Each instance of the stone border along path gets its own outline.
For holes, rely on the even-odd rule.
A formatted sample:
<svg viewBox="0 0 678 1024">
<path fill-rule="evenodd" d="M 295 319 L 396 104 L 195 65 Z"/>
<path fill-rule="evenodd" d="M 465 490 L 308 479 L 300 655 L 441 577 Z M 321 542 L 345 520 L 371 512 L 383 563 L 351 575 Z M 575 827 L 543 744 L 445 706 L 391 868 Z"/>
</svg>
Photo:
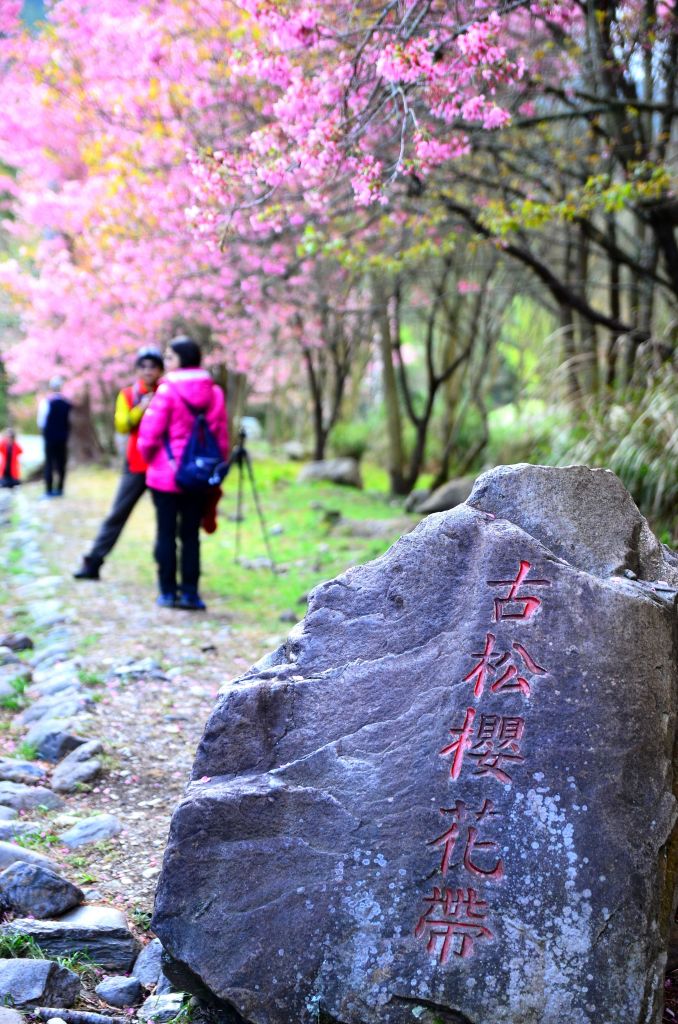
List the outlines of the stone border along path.
<svg viewBox="0 0 678 1024">
<path fill-rule="evenodd" d="M 0 940 L 18 931 L 31 936 L 49 958 L 85 952 L 103 969 L 80 976 L 50 959 L 0 959 L 0 1001 L 23 1009 L 39 1007 L 42 1019 L 62 1018 L 68 1024 L 103 1024 L 68 1008 L 74 1005 L 109 1016 L 120 1006 L 143 1020 L 170 1020 L 181 1011 L 184 995 L 174 992 L 161 971 L 159 940 L 149 938 L 147 927 L 171 812 L 182 793 L 199 737 L 220 684 L 248 663 L 234 643 L 217 658 L 218 649 L 231 640 L 231 630 L 221 622 L 177 612 L 157 612 L 151 594 L 125 593 L 124 566 L 106 568 L 108 582 L 77 584 L 69 576 L 78 553 L 73 551 L 73 522 L 68 499 L 37 504 L 29 487 L 18 493 L 0 492 L 0 571 L 3 577 L 3 635 L 0 645 L 0 722 L 5 727 L 0 734 L 0 903 L 8 912 L 0 929 Z M 20 1024 L 20 1015 L 0 1007 L 0 1024 Z"/>
</svg>

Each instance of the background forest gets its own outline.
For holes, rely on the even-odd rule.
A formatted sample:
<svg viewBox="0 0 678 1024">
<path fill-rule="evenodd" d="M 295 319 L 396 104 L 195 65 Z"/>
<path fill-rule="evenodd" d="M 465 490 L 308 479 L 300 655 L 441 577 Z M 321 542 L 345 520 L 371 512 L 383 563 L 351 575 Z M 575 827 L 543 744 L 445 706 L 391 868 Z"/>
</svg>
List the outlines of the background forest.
<svg viewBox="0 0 678 1024">
<path fill-rule="evenodd" d="M 94 456 L 112 449 L 111 405 L 137 346 L 187 330 L 205 345 L 212 370 L 228 389 L 232 421 L 256 414 L 274 451 L 294 439 L 310 458 L 349 454 L 384 465 L 393 497 L 503 462 L 588 463 L 617 471 L 665 540 L 675 540 L 678 493 L 678 257 L 675 179 L 678 53 L 677 7 L 652 0 L 484 3 L 424 2 L 345 3 L 199 0 L 56 0 L 49 6 L 3 0 L 0 15 L 3 102 L 0 117 L 0 288 L 3 421 L 9 400 L 19 426 L 30 423 L 36 394 L 57 370 L 79 406 L 81 445 Z"/>
</svg>

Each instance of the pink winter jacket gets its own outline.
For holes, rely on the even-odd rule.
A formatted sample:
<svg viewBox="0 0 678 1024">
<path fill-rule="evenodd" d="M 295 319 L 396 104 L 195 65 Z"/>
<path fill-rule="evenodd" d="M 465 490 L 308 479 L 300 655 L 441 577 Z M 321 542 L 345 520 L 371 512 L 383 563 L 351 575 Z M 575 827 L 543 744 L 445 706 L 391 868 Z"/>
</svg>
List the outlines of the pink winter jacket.
<svg viewBox="0 0 678 1024">
<path fill-rule="evenodd" d="M 139 450 L 148 463 L 146 482 L 149 487 L 164 492 L 181 492 L 175 481 L 175 474 L 193 427 L 194 417 L 182 398 L 196 409 L 206 412 L 207 422 L 226 458 L 228 454 L 228 434 L 226 408 L 223 392 L 212 380 L 207 371 L 200 368 L 175 369 L 165 375 L 141 421 L 138 439 Z M 174 462 L 170 462 L 165 442 L 168 438 Z"/>
</svg>

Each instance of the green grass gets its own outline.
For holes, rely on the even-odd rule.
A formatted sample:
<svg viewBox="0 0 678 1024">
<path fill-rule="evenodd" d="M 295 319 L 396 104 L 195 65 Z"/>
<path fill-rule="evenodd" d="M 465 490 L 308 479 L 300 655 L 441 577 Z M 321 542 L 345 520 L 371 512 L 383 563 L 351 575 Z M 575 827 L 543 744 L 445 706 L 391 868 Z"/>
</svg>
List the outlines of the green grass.
<svg viewBox="0 0 678 1024">
<path fill-rule="evenodd" d="M 403 519 L 402 505 L 390 503 L 387 472 L 369 463 L 363 466 L 364 491 L 319 482 L 297 483 L 301 465 L 259 456 L 251 451 L 254 478 L 270 540 L 276 573 L 266 567 L 252 568 L 249 563 L 268 557 L 249 481 L 244 478 L 244 520 L 240 524 L 240 562 L 236 562 L 236 523 L 228 519 L 236 514 L 238 474 L 236 467 L 224 483 L 224 495 L 219 507 L 219 528 L 213 536 L 202 535 L 202 590 L 211 611 L 241 625 L 281 632 L 280 614 L 293 611 L 303 618 L 306 594 L 320 582 L 333 578 L 354 564 L 366 562 L 382 554 L 402 531 L 397 528 L 382 538 L 351 537 L 346 520 Z M 124 566 L 127 587 L 137 582 L 154 591 L 156 572 L 152 557 L 155 522 L 150 500 L 145 497 L 139 504 L 104 569 L 104 579 L 112 578 Z M 94 466 L 77 470 L 72 476 L 70 493 L 77 498 L 82 515 L 80 521 L 105 515 L 118 479 L 116 472 Z M 87 545 L 80 526 L 78 544 Z M 340 515 L 340 523 L 333 523 L 334 512 Z M 147 601 L 151 595 L 139 594 L 141 600 Z"/>
<path fill-rule="evenodd" d="M 89 688 L 95 688 L 104 686 L 105 682 L 100 673 L 85 669 L 80 669 L 77 674 L 80 682 L 85 686 Z"/>
<path fill-rule="evenodd" d="M 21 759 L 28 761 L 37 760 L 39 756 L 38 747 L 25 741 L 21 741 L 15 748 L 15 756 Z"/>
<path fill-rule="evenodd" d="M 44 959 L 45 955 L 42 949 L 32 937 L 24 933 L 18 932 L 8 931 L 0 934 L 0 959 L 27 958 Z"/>
<path fill-rule="evenodd" d="M 151 924 L 151 914 L 148 912 L 136 906 L 129 915 L 131 922 L 141 931 L 146 932 L 150 930 Z"/>
<path fill-rule="evenodd" d="M 41 852 L 49 852 L 50 848 L 59 844 L 59 837 L 53 833 L 41 832 L 31 832 L 16 837 L 13 842 L 24 848 Z"/>
<path fill-rule="evenodd" d="M 101 967 L 92 958 L 86 950 L 81 951 L 75 951 L 67 955 L 59 956 L 54 958 L 59 965 L 79 975 L 83 984 L 87 987 L 92 987 L 98 983 L 104 973 Z"/>
<path fill-rule="evenodd" d="M 14 693 L 0 696 L 0 709 L 16 712 L 23 710 L 26 706 L 27 702 L 24 696 L 24 692 L 29 683 L 29 679 L 25 677 L 20 677 L 10 681 L 10 685 Z"/>
</svg>

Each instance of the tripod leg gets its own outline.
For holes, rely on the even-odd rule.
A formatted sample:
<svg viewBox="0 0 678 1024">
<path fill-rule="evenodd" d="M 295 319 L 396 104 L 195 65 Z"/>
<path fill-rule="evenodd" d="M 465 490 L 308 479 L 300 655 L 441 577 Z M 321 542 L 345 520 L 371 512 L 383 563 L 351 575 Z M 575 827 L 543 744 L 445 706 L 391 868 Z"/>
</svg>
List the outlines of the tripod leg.
<svg viewBox="0 0 678 1024">
<path fill-rule="evenodd" d="M 243 475 L 242 460 L 238 460 L 238 469 L 239 473 L 237 494 L 236 517 L 236 530 L 235 561 L 239 561 L 240 553 L 241 529 L 241 524 L 243 517 L 242 509 L 243 505 Z"/>
<path fill-rule="evenodd" d="M 270 562 L 272 571 L 275 572 L 275 564 L 263 514 L 255 484 L 254 475 L 250 459 L 248 454 L 244 452 L 244 460 L 246 464 L 253 497 L 259 520 L 262 535 Z"/>
</svg>

